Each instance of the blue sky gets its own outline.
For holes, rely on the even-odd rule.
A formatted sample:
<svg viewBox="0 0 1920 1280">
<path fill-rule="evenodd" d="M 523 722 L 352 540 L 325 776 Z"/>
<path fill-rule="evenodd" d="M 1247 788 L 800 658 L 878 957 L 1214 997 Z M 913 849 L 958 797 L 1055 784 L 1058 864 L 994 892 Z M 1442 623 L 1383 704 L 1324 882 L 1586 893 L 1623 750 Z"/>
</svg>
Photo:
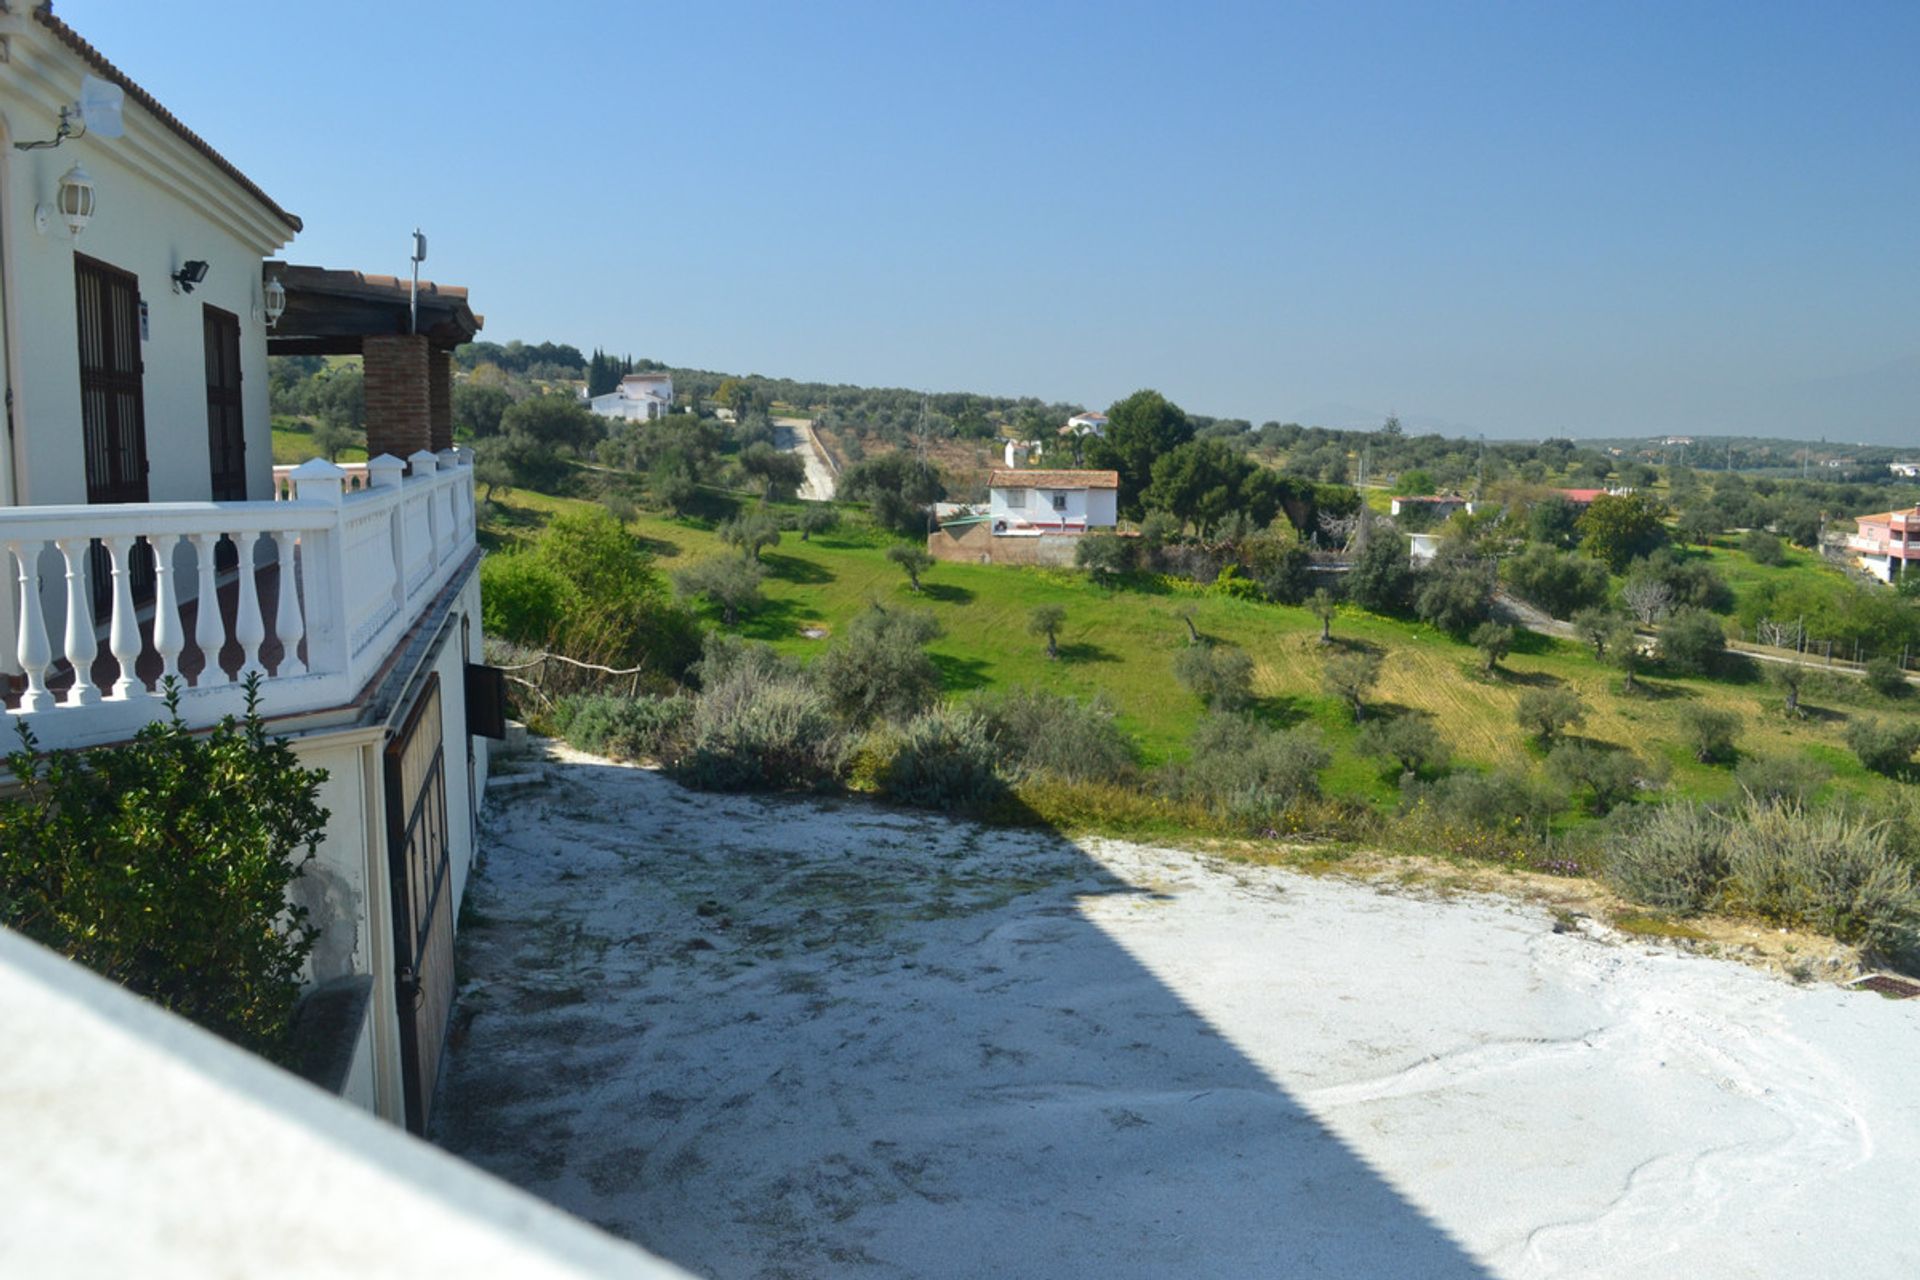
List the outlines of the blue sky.
<svg viewBox="0 0 1920 1280">
<path fill-rule="evenodd" d="M 416 222 L 432 237 L 428 275 L 469 286 L 495 340 L 551 338 L 709 368 L 878 384 L 1028 394 L 1100 405 L 1149 384 L 1199 413 L 1362 425 L 1393 409 L 1410 422 L 1501 435 L 1762 431 L 1920 444 L 1920 4 L 790 4 L 256 4 L 58 0 L 59 13 L 308 223 L 290 259 L 400 273 Z"/>
</svg>

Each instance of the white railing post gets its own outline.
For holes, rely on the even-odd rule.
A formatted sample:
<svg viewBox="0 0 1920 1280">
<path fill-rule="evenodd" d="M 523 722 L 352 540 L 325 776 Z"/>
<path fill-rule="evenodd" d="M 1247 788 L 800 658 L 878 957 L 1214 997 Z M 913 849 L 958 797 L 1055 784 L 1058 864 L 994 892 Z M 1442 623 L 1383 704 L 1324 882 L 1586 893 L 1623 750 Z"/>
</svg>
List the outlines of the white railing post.
<svg viewBox="0 0 1920 1280">
<path fill-rule="evenodd" d="M 150 538 L 149 542 L 154 550 L 156 581 L 156 599 L 153 626 L 153 645 L 161 661 L 161 669 L 155 685 L 158 690 L 169 677 L 179 677 L 178 658 L 186 643 L 179 610 L 178 589 L 175 581 L 174 556 L 180 544 L 187 539 L 182 535 L 162 535 L 159 539 Z"/>
<path fill-rule="evenodd" d="M 436 453 L 426 450 L 418 450 L 409 457 L 416 483 L 422 486 L 427 518 L 427 562 L 430 566 L 439 564 L 441 548 L 446 539 L 439 508 L 437 478 L 440 458 Z"/>
<path fill-rule="evenodd" d="M 300 658 L 298 651 L 304 628 L 299 598 L 299 578 L 296 551 L 296 533 L 291 529 L 274 534 L 278 569 L 278 593 L 275 626 L 276 634 L 282 646 L 282 656 L 275 675 L 306 674 L 308 667 Z"/>
<path fill-rule="evenodd" d="M 332 509 L 329 529 L 302 531 L 298 556 L 292 562 L 297 569 L 296 580 L 304 589 L 303 631 L 308 652 L 306 661 L 295 666 L 296 674 L 312 671 L 347 673 L 350 659 L 344 573 L 342 509 L 347 489 L 366 479 L 364 470 L 357 474 L 319 458 L 304 463 L 292 474 L 298 501 L 322 503 Z M 288 655 L 299 662 L 291 646 Z"/>
<path fill-rule="evenodd" d="M 147 697 L 147 691 L 135 670 L 142 646 L 133 600 L 131 581 L 131 559 L 139 543 L 139 535 L 103 536 L 100 540 L 110 559 L 113 582 L 113 600 L 109 639 L 109 647 L 119 667 L 119 673 L 110 693 L 111 698 L 122 700 Z"/>
<path fill-rule="evenodd" d="M 242 678 L 251 674 L 265 675 L 265 671 L 259 659 L 259 651 L 266 634 L 258 597 L 256 558 L 259 539 L 268 535 L 246 532 L 236 532 L 231 535 L 236 547 L 238 600 L 234 631 L 234 637 L 242 647 L 241 663 L 238 674 Z"/>
<path fill-rule="evenodd" d="M 19 627 L 16 609 L 15 578 L 10 557 L 12 553 L 10 544 L 0 545 L 0 679 L 22 673 L 18 658 Z"/>
<path fill-rule="evenodd" d="M 20 712 L 31 714 L 55 707 L 55 699 L 45 685 L 45 672 L 52 662 L 52 653 L 43 615 L 40 594 L 39 558 L 44 545 L 39 539 L 26 542 L 10 542 L 7 547 L 19 564 L 19 628 L 16 655 L 28 683 L 19 703 Z"/>
<path fill-rule="evenodd" d="M 67 597 L 66 604 L 65 655 L 73 671 L 73 683 L 63 701 L 64 706 L 81 706 L 97 703 L 101 696 L 91 679 L 91 665 L 97 653 L 86 564 L 91 539 L 85 536 L 71 536 L 56 539 L 55 544 L 65 560 Z"/>
<path fill-rule="evenodd" d="M 198 586 L 195 635 L 195 642 L 203 657 L 203 665 L 194 687 L 199 688 L 231 679 L 220 666 L 219 657 L 225 641 L 225 628 L 220 612 L 215 564 L 215 550 L 222 536 L 218 532 L 189 534 L 196 551 Z"/>
</svg>

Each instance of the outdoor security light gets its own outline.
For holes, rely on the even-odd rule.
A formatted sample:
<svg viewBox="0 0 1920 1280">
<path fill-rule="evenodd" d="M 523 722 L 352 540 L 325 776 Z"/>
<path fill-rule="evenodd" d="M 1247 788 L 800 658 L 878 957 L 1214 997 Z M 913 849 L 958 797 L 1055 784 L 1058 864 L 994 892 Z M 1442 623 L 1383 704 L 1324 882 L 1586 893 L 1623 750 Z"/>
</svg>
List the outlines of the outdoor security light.
<svg viewBox="0 0 1920 1280">
<path fill-rule="evenodd" d="M 263 291 L 265 316 L 268 327 L 274 327 L 284 313 L 286 305 L 286 291 L 278 276 L 267 279 Z"/>
<path fill-rule="evenodd" d="M 208 263 L 203 260 L 187 260 L 171 277 L 174 283 L 176 292 L 190 294 L 196 286 L 204 280 L 209 270 Z"/>
<path fill-rule="evenodd" d="M 56 199 L 56 209 L 76 239 L 89 223 L 95 211 L 95 190 L 92 180 L 77 162 L 59 181 Z"/>
</svg>

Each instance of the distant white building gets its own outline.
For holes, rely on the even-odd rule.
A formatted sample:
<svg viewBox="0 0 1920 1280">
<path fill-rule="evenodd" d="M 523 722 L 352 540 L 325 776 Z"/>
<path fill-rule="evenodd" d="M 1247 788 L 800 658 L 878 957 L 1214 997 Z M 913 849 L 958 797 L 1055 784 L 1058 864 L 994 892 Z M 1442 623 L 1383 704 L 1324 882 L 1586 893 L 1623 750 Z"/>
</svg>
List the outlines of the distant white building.
<svg viewBox="0 0 1920 1280">
<path fill-rule="evenodd" d="M 1072 416 L 1065 425 L 1059 429 L 1059 434 L 1065 436 L 1082 436 L 1091 435 L 1104 437 L 1108 421 L 1107 415 L 1096 412 L 1087 412 Z"/>
<path fill-rule="evenodd" d="M 1888 464 L 1889 470 L 1895 475 L 1907 478 L 1913 478 L 1920 477 L 1920 462 L 1894 462 Z"/>
<path fill-rule="evenodd" d="M 1390 504 L 1390 515 L 1399 516 L 1417 509 L 1428 513 L 1436 520 L 1444 520 L 1456 512 L 1464 510 L 1471 514 L 1474 510 L 1474 503 L 1465 497 L 1454 495 L 1404 495 L 1393 497 Z"/>
<path fill-rule="evenodd" d="M 1061 533 L 1078 534 L 1096 528 L 1116 527 L 1118 474 L 1110 470 L 1031 470 L 995 470 L 990 473 L 988 515 L 994 536 L 1030 536 Z"/>
<path fill-rule="evenodd" d="M 651 421 L 665 416 L 671 412 L 674 392 L 671 375 L 664 373 L 635 373 L 624 376 L 614 391 L 588 399 L 589 410 L 598 416 L 631 421 Z"/>
<path fill-rule="evenodd" d="M 1028 462 L 1041 456 L 1042 448 L 1040 441 L 1025 441 L 1009 440 L 1004 443 L 1003 458 L 1005 467 L 1012 469 L 1026 466 Z"/>
</svg>

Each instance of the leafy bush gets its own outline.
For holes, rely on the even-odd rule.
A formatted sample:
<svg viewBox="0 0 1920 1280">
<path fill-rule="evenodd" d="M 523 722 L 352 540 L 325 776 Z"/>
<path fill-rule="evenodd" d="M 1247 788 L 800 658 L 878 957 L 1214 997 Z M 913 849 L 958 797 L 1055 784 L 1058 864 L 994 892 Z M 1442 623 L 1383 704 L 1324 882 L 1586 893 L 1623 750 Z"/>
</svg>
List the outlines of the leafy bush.
<svg viewBox="0 0 1920 1280">
<path fill-rule="evenodd" d="M 1735 904 L 1782 923 L 1808 926 L 1876 951 L 1911 944 L 1915 924 L 1920 921 L 1920 888 L 1915 885 L 1912 868 L 1891 845 L 1889 825 L 1835 805 L 1809 810 L 1792 801 L 1746 805 L 1733 822 L 1727 835 L 1728 892 Z"/>
<path fill-rule="evenodd" d="M 480 568 L 483 608 L 483 632 L 526 646 L 546 649 L 561 632 L 575 593 L 572 586 L 563 575 L 535 557 L 524 553 L 487 556 Z"/>
<path fill-rule="evenodd" d="M 1741 548 L 1755 563 L 1767 566 L 1777 566 L 1783 564 L 1786 558 L 1785 544 L 1778 536 L 1763 530 L 1754 529 L 1748 532 L 1741 538 Z"/>
<path fill-rule="evenodd" d="M 1725 652 L 1725 634 L 1721 623 L 1711 614 L 1698 608 L 1686 607 L 1675 612 L 1660 629 L 1657 637 L 1658 657 L 1669 670 L 1681 675 L 1704 675 L 1712 673 L 1721 661 Z"/>
<path fill-rule="evenodd" d="M 1516 719 L 1521 728 L 1543 744 L 1551 745 L 1566 729 L 1583 721 L 1585 707 L 1578 695 L 1568 688 L 1555 686 L 1548 688 L 1531 688 L 1522 693 L 1516 705 Z"/>
<path fill-rule="evenodd" d="M 1222 568 L 1211 587 L 1213 593 L 1233 599 L 1249 601 L 1261 601 L 1268 597 L 1262 584 L 1244 576 L 1236 564 L 1228 564 Z"/>
<path fill-rule="evenodd" d="M 1006 792 L 996 769 L 999 751 L 986 719 L 970 709 L 938 707 L 913 719 L 900 730 L 891 760 L 881 776 L 882 792 L 902 803 L 945 811 L 980 812 Z"/>
<path fill-rule="evenodd" d="M 1649 906 L 1686 913 L 1695 913 L 1710 905 L 1727 873 L 1727 822 L 1703 805 L 1683 802 L 1654 807 L 1640 821 L 1613 826 L 1605 842 L 1605 876 L 1609 884 L 1627 898 Z"/>
<path fill-rule="evenodd" d="M 1176 679 L 1210 709 L 1220 711 L 1237 711 L 1252 702 L 1253 659 L 1242 650 L 1231 645 L 1191 644 L 1177 654 L 1173 666 Z"/>
<path fill-rule="evenodd" d="M 765 570 L 757 561 L 722 555 L 704 558 L 674 573 L 675 590 L 684 598 L 703 598 L 721 611 L 723 626 L 733 627 L 742 613 L 751 613 L 765 603 L 759 591 Z"/>
<path fill-rule="evenodd" d="M 1112 533 L 1088 533 L 1079 539 L 1075 547 L 1075 563 L 1098 579 L 1108 579 L 1133 571 L 1137 566 L 1140 539 L 1124 538 Z"/>
<path fill-rule="evenodd" d="M 1449 746 L 1426 719 L 1410 715 L 1400 715 L 1391 719 L 1370 721 L 1363 726 L 1358 737 L 1358 748 L 1364 754 L 1389 760 L 1399 765 L 1404 775 L 1445 769 L 1450 757 Z"/>
<path fill-rule="evenodd" d="M 1651 785 L 1659 780 L 1652 766 L 1626 751 L 1605 748 L 1586 742 L 1564 742 L 1554 749 L 1549 759 L 1550 767 L 1555 774 L 1589 791 L 1592 810 L 1595 814 L 1603 816 L 1628 799 L 1643 785 Z"/>
<path fill-rule="evenodd" d="M 1736 783 L 1750 796 L 1763 801 L 1785 800 L 1803 802 L 1830 776 L 1830 770 L 1822 763 L 1803 757 L 1789 756 L 1749 757 L 1741 761 L 1735 771 Z"/>
<path fill-rule="evenodd" d="M 1603 606 L 1607 598 L 1609 583 L 1605 567 L 1593 558 L 1566 552 L 1536 542 L 1502 565 L 1502 573 L 1514 594 L 1557 618 L 1569 618 L 1582 609 Z"/>
<path fill-rule="evenodd" d="M 1438 561 L 1420 575 L 1414 598 L 1415 611 L 1420 618 L 1438 629 L 1462 636 L 1490 617 L 1493 583 L 1485 566 L 1466 560 Z"/>
<path fill-rule="evenodd" d="M 1431 784 L 1407 789 L 1407 817 L 1426 827 L 1430 834 L 1455 851 L 1481 856 L 1505 856 L 1524 849 L 1545 832 L 1553 816 L 1565 806 L 1566 797 L 1563 790 L 1523 769 L 1505 767 L 1486 773 L 1466 769 Z"/>
<path fill-rule="evenodd" d="M 929 613 L 906 610 L 885 610 L 875 607 L 862 611 L 830 646 L 813 668 L 814 676 L 836 713 L 851 724 L 863 725 L 881 717 L 905 722 L 929 707 L 940 692 L 940 675 L 923 646 L 939 634 L 938 624 Z"/>
<path fill-rule="evenodd" d="M 1889 776 L 1899 776 L 1909 769 L 1916 750 L 1920 750 L 1920 724 L 1884 722 L 1874 718 L 1855 718 L 1849 722 L 1845 735 L 1848 746 L 1866 769 Z"/>
<path fill-rule="evenodd" d="M 1377 521 L 1368 533 L 1366 543 L 1358 552 L 1345 584 L 1349 598 L 1361 608 L 1384 614 L 1403 614 L 1411 610 L 1416 587 L 1420 585 L 1420 576 L 1411 568 L 1408 540 L 1389 525 Z"/>
<path fill-rule="evenodd" d="M 289 894 L 321 840 L 329 814 L 316 799 L 325 773 L 302 769 L 285 739 L 270 738 L 258 713 L 258 683 L 248 681 L 246 714 L 203 733 L 188 730 L 178 716 L 177 689 L 167 692 L 168 719 L 146 726 L 129 743 L 82 752 L 54 751 L 40 759 L 31 732 L 20 722 L 21 747 L 6 758 L 17 792 L 0 801 L 0 923 L 254 1052 L 284 1060 L 288 1029 L 306 960 L 319 933 Z"/>
<path fill-rule="evenodd" d="M 809 683 L 795 676 L 775 675 L 742 665 L 706 687 L 694 707 L 685 729 L 686 746 L 672 766 L 675 775 L 692 786 L 710 790 L 817 789 L 831 784 L 838 775 L 844 743 L 827 699 Z"/>
<path fill-rule="evenodd" d="M 1868 687 L 1883 697 L 1903 697 L 1912 691 L 1905 674 L 1897 663 L 1890 659 L 1876 658 L 1865 663 L 1864 678 Z"/>
<path fill-rule="evenodd" d="M 666 676 L 678 677 L 699 652 L 699 628 L 690 614 L 670 601 L 665 585 L 636 540 L 605 509 L 593 508 L 556 515 L 526 554 L 537 564 L 571 586 L 561 624 L 544 643 L 573 658 L 615 666 L 644 665 Z"/>
<path fill-rule="evenodd" d="M 1018 687 L 974 703 L 974 708 L 984 720 L 1005 768 L 1024 778 L 1044 776 L 1070 782 L 1111 782 L 1130 774 L 1134 761 L 1133 744 L 1117 724 L 1112 706 L 1099 696 L 1091 704 L 1049 691 Z"/>
<path fill-rule="evenodd" d="M 587 693 L 563 698 L 556 706 L 553 718 L 555 731 L 580 750 L 622 760 L 673 759 L 680 736 L 692 718 L 695 702 L 687 696 L 635 697 Z"/>
<path fill-rule="evenodd" d="M 1735 739 L 1743 725 L 1740 716 L 1733 712 L 1694 706 L 1683 709 L 1680 718 L 1683 738 L 1696 761 L 1703 763 L 1715 763 L 1732 759 L 1735 753 Z"/>
<path fill-rule="evenodd" d="M 1305 731 L 1269 731 L 1243 716 L 1212 714 L 1203 719 L 1192 737 L 1189 762 L 1163 774 L 1163 786 L 1176 797 L 1198 802 L 1246 830 L 1276 827 L 1290 809 L 1319 795 L 1318 773 L 1330 763 L 1331 756 L 1315 735 Z"/>
</svg>

